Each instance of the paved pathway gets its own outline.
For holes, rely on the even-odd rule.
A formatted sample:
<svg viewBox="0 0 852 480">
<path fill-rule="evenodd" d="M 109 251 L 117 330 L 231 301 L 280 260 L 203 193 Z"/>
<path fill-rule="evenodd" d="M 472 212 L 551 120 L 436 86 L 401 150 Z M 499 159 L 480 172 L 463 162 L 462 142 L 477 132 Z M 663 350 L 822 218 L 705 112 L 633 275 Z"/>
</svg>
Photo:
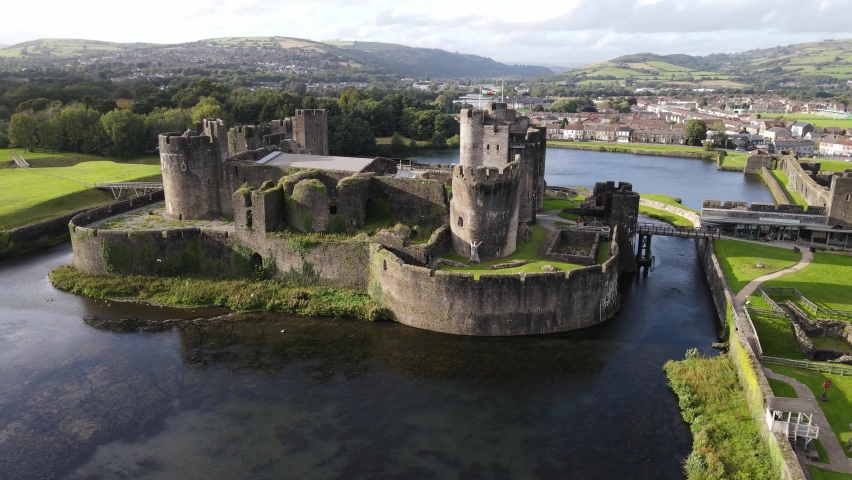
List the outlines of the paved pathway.
<svg viewBox="0 0 852 480">
<path fill-rule="evenodd" d="M 754 292 L 759 286 L 763 282 L 800 270 L 809 264 L 813 259 L 813 254 L 807 249 L 801 249 L 802 258 L 796 265 L 779 271 L 756 278 L 747 284 L 740 292 L 736 294 L 736 302 L 737 306 L 741 306 L 745 302 L 746 298 Z"/>
<path fill-rule="evenodd" d="M 852 459 L 848 458 L 843 450 L 842 446 L 830 426 L 821 409 L 820 404 L 811 390 L 804 384 L 790 377 L 776 373 L 767 368 L 763 368 L 766 377 L 784 382 L 792 386 L 799 398 L 808 401 L 815 410 L 814 419 L 819 429 L 818 437 L 828 457 L 829 463 L 825 464 L 814 462 L 807 462 L 822 469 L 851 474 L 852 474 Z"/>
</svg>

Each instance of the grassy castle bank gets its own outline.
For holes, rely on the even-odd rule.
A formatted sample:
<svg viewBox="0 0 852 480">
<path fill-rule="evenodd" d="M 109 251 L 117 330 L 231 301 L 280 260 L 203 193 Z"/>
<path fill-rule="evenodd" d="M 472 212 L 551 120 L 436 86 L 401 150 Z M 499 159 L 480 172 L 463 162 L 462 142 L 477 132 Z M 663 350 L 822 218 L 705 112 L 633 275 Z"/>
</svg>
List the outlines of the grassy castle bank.
<svg viewBox="0 0 852 480">
<path fill-rule="evenodd" d="M 51 284 L 62 290 L 99 299 L 143 301 L 151 304 L 176 307 L 220 307 L 238 311 L 268 311 L 318 317 L 353 318 L 371 321 L 392 320 L 391 312 L 374 301 L 367 294 L 350 290 L 320 286 L 301 286 L 270 279 L 250 279 L 206 278 L 191 276 L 165 277 L 141 275 L 98 275 L 86 273 L 69 266 L 60 266 L 49 274 Z"/>
</svg>

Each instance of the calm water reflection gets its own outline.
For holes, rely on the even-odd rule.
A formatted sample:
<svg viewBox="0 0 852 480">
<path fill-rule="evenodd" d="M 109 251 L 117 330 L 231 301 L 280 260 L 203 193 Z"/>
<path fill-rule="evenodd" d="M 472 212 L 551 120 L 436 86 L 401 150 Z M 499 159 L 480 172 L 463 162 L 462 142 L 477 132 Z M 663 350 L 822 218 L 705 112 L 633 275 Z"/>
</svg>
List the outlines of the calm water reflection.
<svg viewBox="0 0 852 480">
<path fill-rule="evenodd" d="M 66 246 L 0 264 L 0 386 L 0 478 L 143 479 L 212 478 L 682 478 L 679 462 L 690 451 L 691 439 L 660 369 L 666 359 L 682 357 L 685 349 L 696 346 L 707 352 L 716 335 L 713 311 L 692 241 L 656 239 L 657 270 L 627 285 L 620 314 L 602 326 L 566 334 L 517 338 L 474 338 L 443 335 L 392 324 L 265 315 L 228 316 L 209 320 L 179 320 L 216 314 L 209 311 L 183 311 L 85 299 L 55 291 L 46 280 L 48 270 L 70 261 L 70 249 Z M 136 319 L 130 325 L 132 333 L 115 332 L 115 318 Z M 152 321 L 171 318 L 164 332 L 148 331 Z"/>
<path fill-rule="evenodd" d="M 660 193 L 681 197 L 685 205 L 700 210 L 703 199 L 755 201 L 773 203 L 773 199 L 767 187 L 758 176 L 726 171 L 717 171 L 715 162 L 696 159 L 676 158 L 550 148 L 547 152 L 545 180 L 549 185 L 593 187 L 595 182 L 608 180 L 632 182 L 634 190 L 644 193 Z M 428 163 L 459 163 L 459 150 L 419 150 L 409 158 Z"/>
</svg>

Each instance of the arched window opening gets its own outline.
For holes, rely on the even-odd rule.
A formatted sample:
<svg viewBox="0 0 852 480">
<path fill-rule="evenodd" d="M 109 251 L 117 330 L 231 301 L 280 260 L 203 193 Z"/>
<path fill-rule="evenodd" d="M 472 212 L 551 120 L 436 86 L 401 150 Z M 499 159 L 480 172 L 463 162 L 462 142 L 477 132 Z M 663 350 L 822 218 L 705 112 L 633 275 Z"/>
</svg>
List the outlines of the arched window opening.
<svg viewBox="0 0 852 480">
<path fill-rule="evenodd" d="M 248 228 L 252 228 L 253 220 L 253 215 L 251 210 L 247 210 L 246 215 L 246 227 Z"/>
<path fill-rule="evenodd" d="M 850 201 L 850 198 L 852 198 L 852 194 L 846 194 L 845 199 L 846 201 Z"/>
<path fill-rule="evenodd" d="M 462 217 L 459 217 L 457 223 L 459 227 L 463 227 L 464 226 L 464 222 Z"/>
<path fill-rule="evenodd" d="M 238 167 L 236 166 L 234 166 L 234 175 L 235 177 L 238 176 L 239 172 L 238 174 Z"/>
<path fill-rule="evenodd" d="M 486 146 L 486 150 L 489 151 L 490 149 L 490 144 L 487 144 Z"/>
<path fill-rule="evenodd" d="M 208 177 L 207 180 L 207 184 L 208 186 L 212 186 L 212 178 Z"/>
<path fill-rule="evenodd" d="M 500 144 L 496 145 L 496 150 L 499 151 L 499 145 Z"/>
<path fill-rule="evenodd" d="M 336 214 L 337 214 L 337 206 L 335 205 L 330 205 L 329 209 L 330 211 L 329 213 L 333 215 Z"/>
</svg>

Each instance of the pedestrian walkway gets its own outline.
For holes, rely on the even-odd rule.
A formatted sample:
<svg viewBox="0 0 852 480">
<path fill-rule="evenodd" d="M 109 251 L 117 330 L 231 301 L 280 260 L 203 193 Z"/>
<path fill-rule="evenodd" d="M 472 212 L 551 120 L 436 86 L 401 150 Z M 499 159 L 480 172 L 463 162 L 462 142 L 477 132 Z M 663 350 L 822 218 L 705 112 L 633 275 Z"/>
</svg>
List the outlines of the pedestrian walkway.
<svg viewBox="0 0 852 480">
<path fill-rule="evenodd" d="M 792 386 L 799 398 L 808 401 L 815 411 L 814 419 L 819 429 L 818 438 L 828 457 L 829 463 L 808 462 L 821 469 L 843 473 L 852 474 L 852 459 L 848 458 L 822 411 L 820 404 L 811 390 L 804 384 L 790 377 L 776 373 L 767 368 L 763 368 L 766 377 L 786 383 Z"/>
<path fill-rule="evenodd" d="M 794 266 L 769 274 L 757 278 L 748 283 L 740 292 L 736 294 L 736 303 L 738 307 L 741 307 L 747 298 L 749 296 L 764 282 L 791 273 L 801 270 L 813 260 L 814 255 L 808 250 L 805 249 L 801 250 L 802 256 L 801 260 Z"/>
</svg>

